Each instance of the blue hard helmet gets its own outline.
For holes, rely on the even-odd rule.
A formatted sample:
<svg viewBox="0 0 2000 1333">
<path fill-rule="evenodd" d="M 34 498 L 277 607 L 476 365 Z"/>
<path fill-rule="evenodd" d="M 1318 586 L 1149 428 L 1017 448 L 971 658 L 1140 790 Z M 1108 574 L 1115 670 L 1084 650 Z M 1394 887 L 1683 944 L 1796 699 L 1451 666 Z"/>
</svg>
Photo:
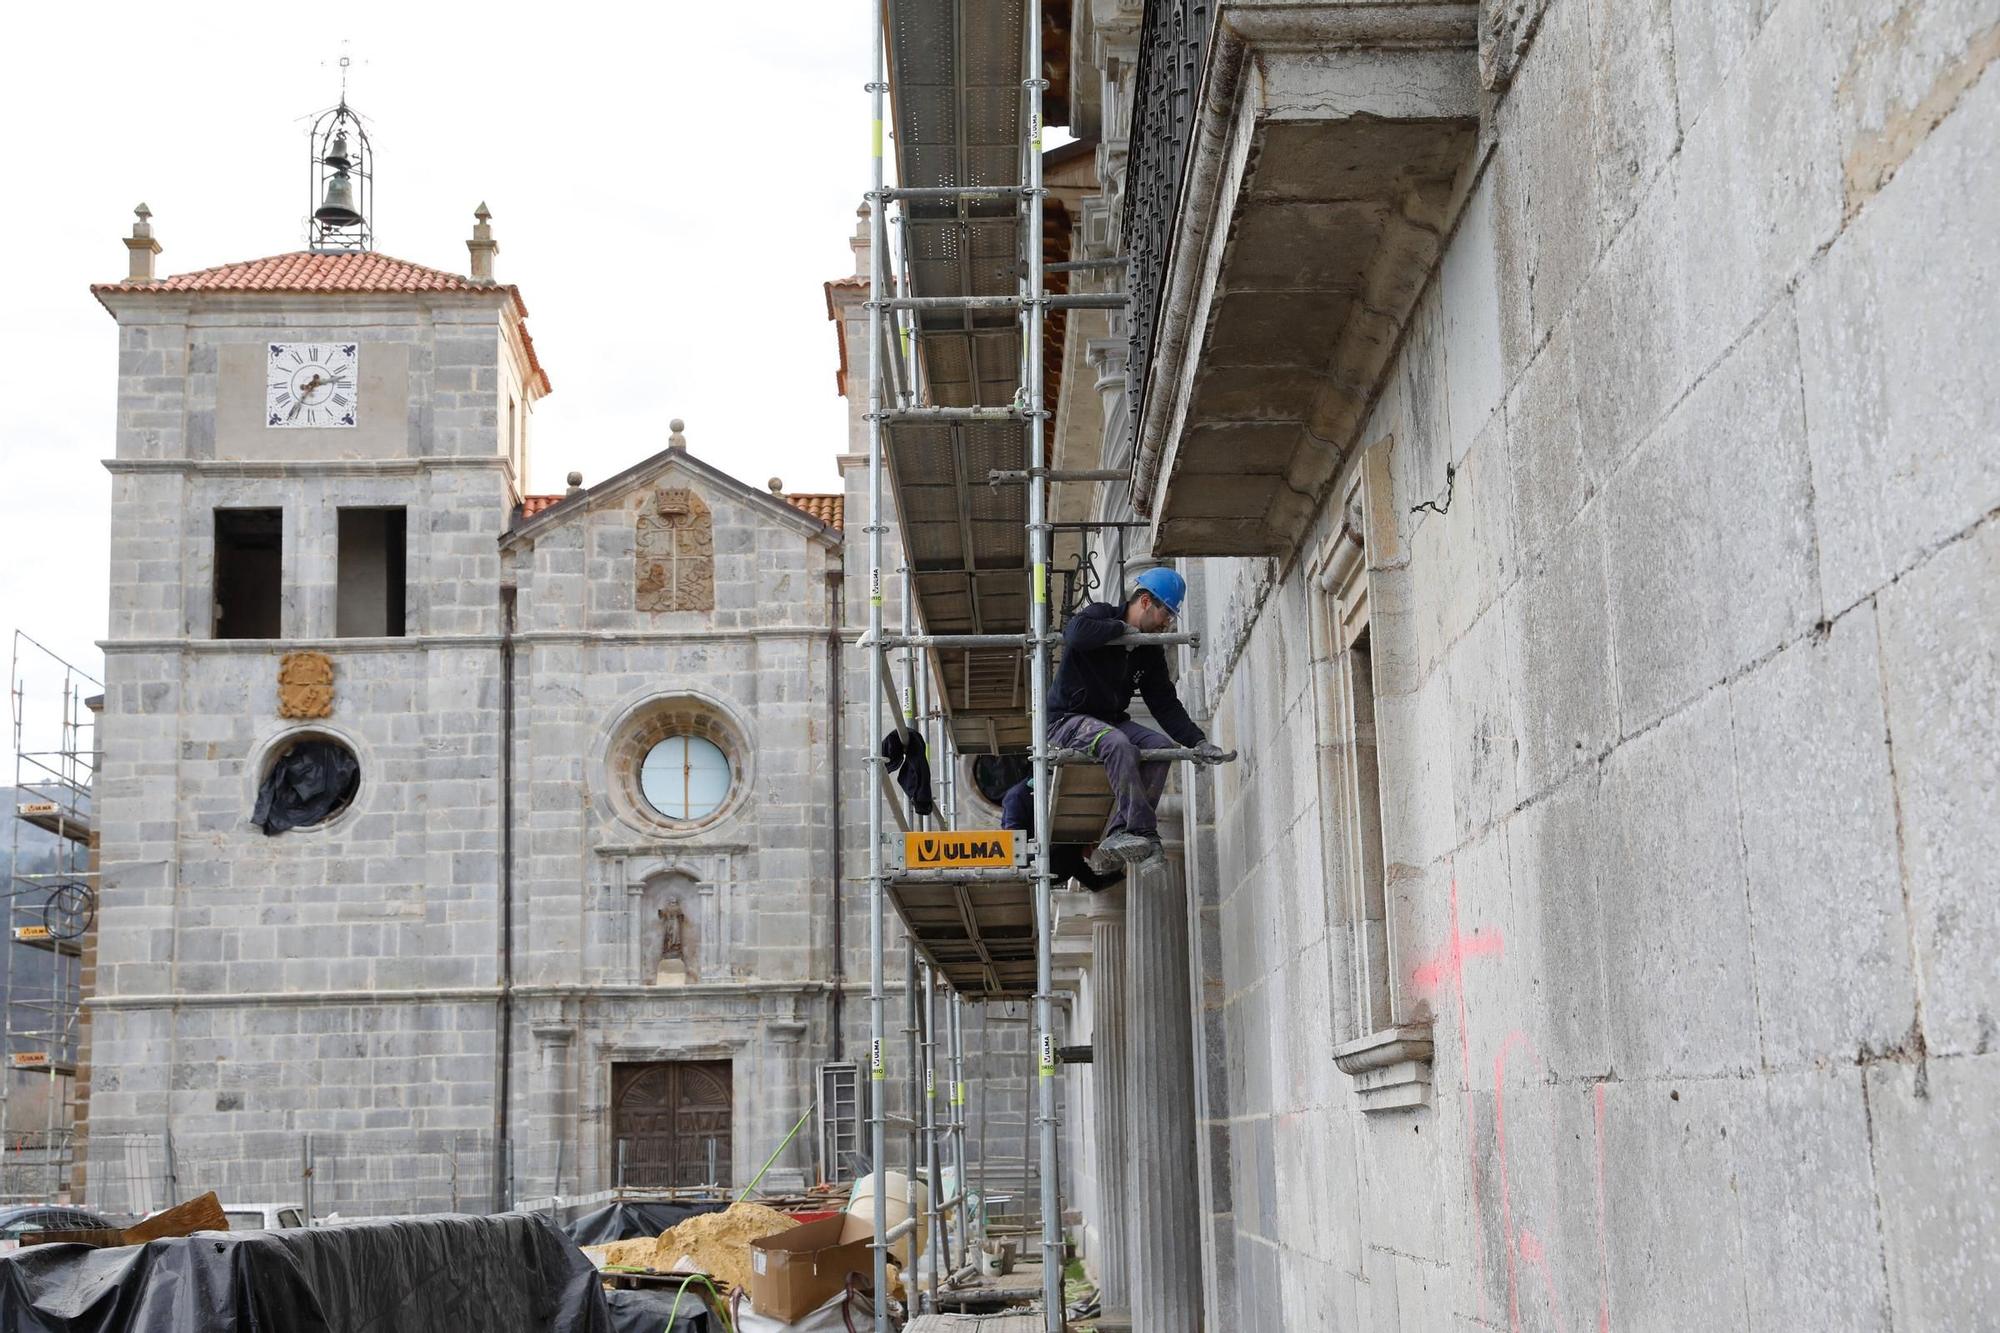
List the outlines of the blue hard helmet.
<svg viewBox="0 0 2000 1333">
<path fill-rule="evenodd" d="M 1165 567 L 1154 567 L 1141 572 L 1133 580 L 1135 590 L 1149 593 L 1173 615 L 1178 617 L 1181 612 L 1186 590 L 1186 580 L 1173 569 Z"/>
</svg>

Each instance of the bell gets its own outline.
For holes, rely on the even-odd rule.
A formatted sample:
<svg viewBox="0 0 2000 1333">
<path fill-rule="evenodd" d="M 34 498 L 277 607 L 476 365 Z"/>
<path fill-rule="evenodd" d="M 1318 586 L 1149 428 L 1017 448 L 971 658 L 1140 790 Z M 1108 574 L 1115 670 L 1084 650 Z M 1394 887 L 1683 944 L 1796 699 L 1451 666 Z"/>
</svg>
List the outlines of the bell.
<svg viewBox="0 0 2000 1333">
<path fill-rule="evenodd" d="M 350 169 L 354 164 L 349 152 L 347 137 L 344 129 L 336 132 L 328 155 L 322 159 L 325 164 L 342 171 Z"/>
<path fill-rule="evenodd" d="M 346 170 L 337 170 L 328 183 L 324 202 L 314 213 L 315 220 L 326 226 L 333 227 L 352 226 L 363 221 L 361 214 L 356 210 L 352 182 Z"/>
</svg>

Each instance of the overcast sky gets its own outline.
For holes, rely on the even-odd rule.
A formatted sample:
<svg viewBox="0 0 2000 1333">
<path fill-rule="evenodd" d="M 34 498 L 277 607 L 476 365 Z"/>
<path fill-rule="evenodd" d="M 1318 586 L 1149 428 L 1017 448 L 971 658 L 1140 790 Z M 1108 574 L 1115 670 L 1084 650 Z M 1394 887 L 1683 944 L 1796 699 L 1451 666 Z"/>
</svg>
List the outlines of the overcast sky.
<svg viewBox="0 0 2000 1333">
<path fill-rule="evenodd" d="M 685 417 L 692 451 L 754 485 L 779 474 L 791 490 L 833 490 L 845 428 L 821 283 L 851 270 L 850 236 L 867 175 L 868 8 L 858 0 L 772 0 L 752 5 L 428 5 L 351 0 L 340 5 L 124 4 L 19 7 L 9 14 L 0 120 L 7 128 L 0 251 L 6 282 L 1 335 L 0 630 L 20 629 L 96 671 L 105 626 L 108 478 L 100 463 L 113 449 L 116 326 L 86 287 L 123 276 L 132 206 L 151 206 L 162 275 L 301 249 L 307 190 L 306 118 L 337 101 L 342 40 L 349 41 L 349 102 L 366 116 L 377 157 L 377 250 L 418 263 L 465 272 L 472 210 L 483 199 L 493 211 L 500 279 L 521 285 L 538 351 L 555 387 L 534 416 L 530 490 L 557 491 L 572 467 L 594 483 L 665 446 L 669 418 Z"/>
</svg>

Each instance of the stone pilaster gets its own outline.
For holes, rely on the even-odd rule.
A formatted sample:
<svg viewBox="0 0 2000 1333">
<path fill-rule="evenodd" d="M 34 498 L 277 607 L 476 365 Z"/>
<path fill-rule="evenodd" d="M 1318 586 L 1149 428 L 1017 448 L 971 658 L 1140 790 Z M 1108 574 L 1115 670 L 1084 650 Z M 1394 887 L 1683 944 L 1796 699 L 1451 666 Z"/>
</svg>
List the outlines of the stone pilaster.
<svg viewBox="0 0 2000 1333">
<path fill-rule="evenodd" d="M 1128 1059 L 1121 1082 L 1128 1088 L 1126 1209 L 1132 1325 L 1149 1333 L 1198 1333 L 1202 1325 L 1202 1263 L 1197 1185 L 1192 1016 L 1188 968 L 1188 924 L 1185 874 L 1180 847 L 1170 844 L 1167 857 L 1128 877 L 1126 918 Z"/>
<path fill-rule="evenodd" d="M 1099 1200 L 1097 1274 L 1102 1305 L 1107 1314 L 1130 1309 L 1130 1233 L 1128 1207 L 1131 1193 L 1129 1148 L 1128 1101 L 1130 1069 L 1125 920 L 1122 908 L 1123 889 L 1112 889 L 1092 914 L 1093 998 L 1094 1007 L 1092 1043 L 1093 1140 Z"/>
</svg>

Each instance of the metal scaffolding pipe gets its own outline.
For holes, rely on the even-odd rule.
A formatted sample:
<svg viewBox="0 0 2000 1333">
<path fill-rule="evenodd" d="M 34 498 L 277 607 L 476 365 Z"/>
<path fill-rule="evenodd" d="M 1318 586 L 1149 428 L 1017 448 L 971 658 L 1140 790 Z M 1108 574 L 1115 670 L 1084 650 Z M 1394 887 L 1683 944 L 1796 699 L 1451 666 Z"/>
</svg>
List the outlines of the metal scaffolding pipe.
<svg viewBox="0 0 2000 1333">
<path fill-rule="evenodd" d="M 955 990 L 950 994 L 948 1012 L 952 1089 L 949 1106 L 952 1130 L 952 1153 L 959 1200 L 967 1199 L 971 1192 L 965 1150 L 966 1120 L 962 999 Z M 983 1198 L 979 1215 L 974 1218 L 961 1211 L 959 1217 L 961 1244 L 960 1259 L 970 1260 L 975 1223 L 983 1220 Z"/>
<path fill-rule="evenodd" d="M 888 412 L 885 416 L 886 424 L 1006 423 L 1021 421 L 1025 414 L 1022 409 L 1011 407 L 933 407 L 904 408 Z"/>
<path fill-rule="evenodd" d="M 1049 808 L 1051 773 L 1045 740 L 1048 734 L 1048 653 L 1030 652 L 1031 688 L 1036 855 L 1035 864 L 1037 1079 L 1039 1085 L 1043 1287 L 1044 1317 L 1048 1333 L 1065 1333 L 1054 1060 L 1053 939 L 1050 858 L 1052 820 Z M 1022 242 L 1027 262 L 1027 289 L 1024 300 L 1025 384 L 1031 416 L 1025 428 L 1025 459 L 1030 469 L 1047 468 L 1040 417 L 1045 407 L 1044 318 L 1051 305 L 1045 293 L 1043 239 L 1044 229 L 1042 0 L 1027 0 L 1023 17 L 1027 41 L 1023 86 L 1027 95 L 1027 132 L 1025 150 L 1027 215 Z M 1045 475 L 1028 484 L 1032 584 L 1030 639 L 1038 645 L 1049 640 L 1048 566 L 1049 562 L 1048 485 Z M 1106 298 L 1068 297 L 1065 308 L 1125 309 L 1127 302 L 1119 296 Z"/>
<path fill-rule="evenodd" d="M 1045 271 L 1062 273 L 1075 272 L 1090 272 L 1125 268 L 1127 264 L 1126 256 L 1122 256 L 1066 261 L 1045 265 Z"/>
<path fill-rule="evenodd" d="M 905 1207 L 907 1215 L 922 1231 L 912 1248 L 910 1264 L 904 1268 L 905 1290 L 912 1313 L 917 1310 L 919 1287 L 915 1277 L 918 1256 L 929 1248 L 928 1211 L 917 1206 L 918 1183 L 922 1177 L 920 1147 L 923 1117 L 921 1107 L 921 1056 L 919 1025 L 919 968 L 915 943 L 905 931 L 905 1038 L 907 1067 L 906 1094 L 912 1117 L 911 1128 L 906 1136 Z"/>
<path fill-rule="evenodd" d="M 1061 643 L 1061 635 L 1027 634 L 921 634 L 885 636 L 879 642 L 883 650 L 906 647 L 944 649 L 1026 647 L 1035 642 L 1056 645 Z M 1142 633 L 1127 632 L 1117 640 L 1118 646 L 1200 644 L 1202 638 L 1198 632 Z M 864 640 L 860 647 L 876 646 L 873 641 Z"/>
<path fill-rule="evenodd" d="M 868 763 L 876 780 L 869 783 L 870 975 L 870 1099 L 872 1163 L 877 1176 L 873 1202 L 875 1333 L 890 1333 L 888 1314 L 888 1264 L 885 1107 L 883 950 L 886 887 L 883 876 L 883 781 L 887 774 L 875 740 L 881 735 L 885 660 L 881 650 L 867 654 L 873 686 L 869 691 Z M 882 413 L 883 271 L 887 239 L 883 208 L 870 209 L 868 414 L 869 418 L 869 475 L 868 534 L 870 565 L 869 633 L 879 643 L 883 629 L 882 604 L 883 526 L 882 485 Z M 874 76 L 869 86 L 872 115 L 871 179 L 878 199 L 884 186 L 885 34 L 884 5 L 870 4 Z"/>
<path fill-rule="evenodd" d="M 1036 299 L 1002 295 L 931 297 L 899 296 L 871 302 L 870 307 L 919 311 L 960 311 L 1034 309 L 1091 309 L 1124 310 L 1128 301 L 1122 293 L 1081 293 L 1044 296 Z"/>
<path fill-rule="evenodd" d="M 1174 761 L 1199 762 L 1194 749 L 1183 747 L 1144 748 L 1137 752 L 1137 758 L 1142 762 L 1159 762 Z M 1103 759 L 1079 750 L 1059 750 L 1050 755 L 1050 762 L 1059 765 L 1102 765 Z M 1223 762 L 1232 761 L 1237 757 L 1237 751 L 1226 751 L 1221 758 Z"/>
<path fill-rule="evenodd" d="M 940 1157 L 938 1143 L 936 1057 L 936 1021 L 935 982 L 931 967 L 925 965 L 921 970 L 923 987 L 922 1022 L 925 1164 L 925 1176 L 930 1203 L 929 1236 L 931 1258 L 929 1284 L 931 1309 L 936 1310 L 940 1270 L 950 1266 L 949 1244 L 944 1234 L 943 1186 L 939 1174 Z"/>
<path fill-rule="evenodd" d="M 1044 477 L 1052 483 L 1121 481 L 1129 480 L 1129 471 L 1117 469 L 1055 470 L 1029 469 L 1025 470 L 989 470 L 988 485 L 1025 483 L 1036 477 Z"/>
<path fill-rule="evenodd" d="M 1007 198 L 1020 196 L 1026 187 L 1018 185 L 985 185 L 978 186 L 916 187 L 894 187 L 876 192 L 876 196 L 888 200 L 914 200 L 947 201 L 976 198 Z M 952 219 L 937 219 L 937 221 L 949 221 Z"/>
</svg>

